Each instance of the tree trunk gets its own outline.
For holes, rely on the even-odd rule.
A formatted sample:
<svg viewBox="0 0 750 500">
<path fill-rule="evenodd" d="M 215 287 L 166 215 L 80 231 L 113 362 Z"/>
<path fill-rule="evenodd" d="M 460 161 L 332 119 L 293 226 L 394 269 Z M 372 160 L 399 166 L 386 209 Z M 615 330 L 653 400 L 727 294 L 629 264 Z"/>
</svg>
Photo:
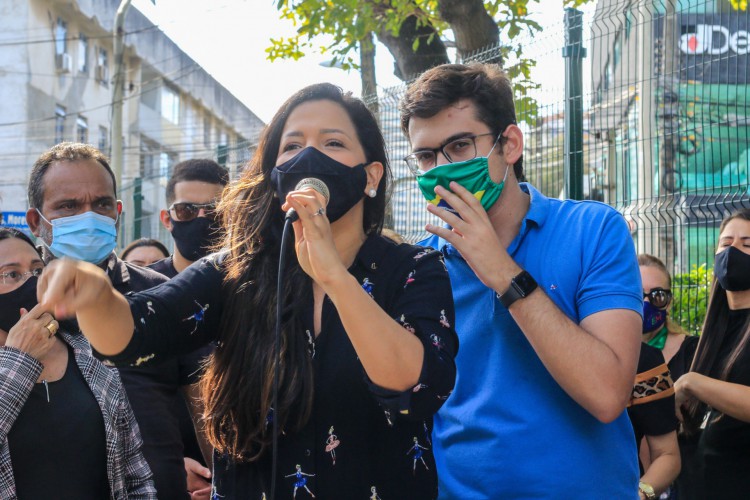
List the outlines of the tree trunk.
<svg viewBox="0 0 750 500">
<path fill-rule="evenodd" d="M 446 47 L 440 39 L 439 35 L 431 25 L 417 26 L 417 19 L 414 15 L 405 20 L 400 29 L 398 37 L 384 29 L 378 34 L 378 38 L 389 50 L 395 60 L 394 74 L 403 81 L 407 81 L 427 70 L 438 65 L 450 62 L 447 53 Z M 420 42 L 416 50 L 413 50 L 413 43 L 418 37 Z"/>
<path fill-rule="evenodd" d="M 485 8 L 482 0 L 439 0 L 437 10 L 441 18 L 449 24 L 455 36 L 456 47 L 460 56 L 464 58 L 482 49 L 499 44 L 499 33 L 497 25 Z M 498 60 L 493 62 L 502 62 Z"/>
<path fill-rule="evenodd" d="M 380 124 L 379 113 L 379 106 L 377 92 L 377 84 L 375 68 L 375 47 L 372 33 L 368 32 L 366 36 L 359 42 L 360 52 L 360 63 L 361 91 L 362 99 Z"/>
</svg>

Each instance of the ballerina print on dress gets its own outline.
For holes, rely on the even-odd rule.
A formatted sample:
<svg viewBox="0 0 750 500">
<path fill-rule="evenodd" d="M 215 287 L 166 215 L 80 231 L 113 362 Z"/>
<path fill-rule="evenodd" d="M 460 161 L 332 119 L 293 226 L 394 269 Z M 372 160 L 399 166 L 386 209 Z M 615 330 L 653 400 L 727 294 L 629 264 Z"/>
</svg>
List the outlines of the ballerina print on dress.
<svg viewBox="0 0 750 500">
<path fill-rule="evenodd" d="M 361 285 L 365 292 L 372 297 L 373 297 L 372 290 L 373 292 L 374 284 L 368 279 L 370 278 L 365 277 Z"/>
<path fill-rule="evenodd" d="M 334 432 L 334 428 L 335 427 L 331 426 L 328 432 L 328 437 L 326 441 L 325 451 L 331 455 L 332 463 L 335 467 L 336 461 L 336 454 L 335 449 L 340 445 L 340 441 L 337 436 Z"/>
<path fill-rule="evenodd" d="M 381 497 L 378 496 L 377 491 L 375 486 L 372 486 L 371 489 L 371 495 L 369 498 L 369 500 L 381 500 Z"/>
<path fill-rule="evenodd" d="M 413 326 L 406 321 L 405 315 L 402 314 L 399 319 L 399 321 L 404 328 L 413 334 L 417 333 Z"/>
<path fill-rule="evenodd" d="M 417 437 L 413 437 L 413 445 L 406 454 L 408 455 L 414 452 L 413 459 L 413 474 L 416 475 L 416 469 L 417 461 L 421 461 L 426 470 L 430 470 L 423 457 L 424 450 L 428 450 L 428 448 L 420 445 Z"/>
<path fill-rule="evenodd" d="M 191 335 L 196 332 L 200 324 L 204 321 L 205 317 L 205 312 L 209 309 L 210 305 L 209 302 L 202 306 L 196 299 L 194 303 L 198 306 L 199 310 L 192 315 L 182 320 L 185 321 L 189 321 L 194 320 L 195 324 L 194 328 L 191 332 Z"/>
<path fill-rule="evenodd" d="M 445 313 L 445 310 L 441 310 L 440 315 L 440 320 L 439 320 L 441 325 L 446 328 L 450 328 L 451 326 L 449 322 L 447 321 L 447 317 Z"/>
<path fill-rule="evenodd" d="M 415 280 L 415 270 L 412 270 L 408 275 L 406 281 L 404 285 L 404 289 L 410 284 L 414 282 Z"/>
<path fill-rule="evenodd" d="M 315 499 L 315 496 L 310 490 L 307 485 L 307 477 L 314 477 L 316 474 L 309 474 L 302 472 L 301 465 L 297 464 L 296 467 L 296 472 L 285 476 L 287 478 L 294 477 L 295 479 L 293 494 L 293 498 L 296 498 L 296 495 L 299 488 L 304 488 L 311 497 Z"/>
</svg>

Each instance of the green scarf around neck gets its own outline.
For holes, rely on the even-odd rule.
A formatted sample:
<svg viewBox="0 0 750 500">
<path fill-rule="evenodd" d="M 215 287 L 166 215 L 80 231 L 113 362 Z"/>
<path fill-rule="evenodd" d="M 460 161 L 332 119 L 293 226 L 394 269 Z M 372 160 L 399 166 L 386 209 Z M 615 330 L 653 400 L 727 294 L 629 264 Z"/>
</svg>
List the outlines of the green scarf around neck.
<svg viewBox="0 0 750 500">
<path fill-rule="evenodd" d="M 651 339 L 647 341 L 647 344 L 660 350 L 663 350 L 669 333 L 666 325 L 664 325 Z"/>
</svg>

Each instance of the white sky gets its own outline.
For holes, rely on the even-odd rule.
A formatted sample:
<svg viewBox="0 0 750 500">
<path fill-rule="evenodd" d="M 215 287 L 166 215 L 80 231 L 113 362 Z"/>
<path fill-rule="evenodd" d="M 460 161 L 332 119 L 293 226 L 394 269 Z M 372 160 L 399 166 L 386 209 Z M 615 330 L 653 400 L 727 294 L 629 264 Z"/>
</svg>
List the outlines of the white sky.
<svg viewBox="0 0 750 500">
<path fill-rule="evenodd" d="M 292 36 L 295 28 L 291 22 L 279 19 L 274 0 L 156 0 L 156 7 L 148 0 L 134 0 L 132 5 L 148 16 L 187 53 L 263 120 L 268 122 L 282 102 L 295 91 L 309 84 L 328 81 L 359 95 L 361 86 L 358 72 L 319 66 L 330 56 L 317 53 L 309 55 L 297 61 L 287 60 L 268 61 L 265 50 L 270 44 L 270 37 Z M 560 87 L 564 65 L 559 53 L 563 41 L 556 36 L 563 21 L 562 0 L 540 0 L 544 8 L 536 6 L 540 14 L 534 16 L 546 29 L 544 34 L 534 40 L 541 40 L 537 45 L 544 44 L 544 37 L 548 38 L 550 62 L 545 61 L 533 76 L 546 87 Z M 377 48 L 376 70 L 379 87 L 389 87 L 401 83 L 393 74 L 393 60 L 385 47 L 380 44 Z M 593 12 L 593 6 L 584 10 Z"/>
</svg>

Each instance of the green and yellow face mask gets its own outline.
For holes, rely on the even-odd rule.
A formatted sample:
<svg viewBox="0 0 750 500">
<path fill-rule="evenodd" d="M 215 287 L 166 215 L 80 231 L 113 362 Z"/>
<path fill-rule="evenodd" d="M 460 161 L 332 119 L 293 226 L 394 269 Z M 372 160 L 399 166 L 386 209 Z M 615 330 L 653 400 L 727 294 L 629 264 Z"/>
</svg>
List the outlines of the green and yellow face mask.
<svg viewBox="0 0 750 500">
<path fill-rule="evenodd" d="M 510 165 L 506 165 L 506 171 L 502 181 L 498 185 L 490 178 L 488 159 L 497 143 L 494 144 L 487 157 L 476 157 L 470 160 L 445 164 L 431 169 L 417 176 L 417 183 L 423 195 L 428 202 L 456 213 L 454 209 L 433 191 L 438 185 L 450 190 L 449 185 L 452 181 L 457 183 L 473 194 L 480 202 L 486 212 L 496 202 L 502 192 Z"/>
</svg>

